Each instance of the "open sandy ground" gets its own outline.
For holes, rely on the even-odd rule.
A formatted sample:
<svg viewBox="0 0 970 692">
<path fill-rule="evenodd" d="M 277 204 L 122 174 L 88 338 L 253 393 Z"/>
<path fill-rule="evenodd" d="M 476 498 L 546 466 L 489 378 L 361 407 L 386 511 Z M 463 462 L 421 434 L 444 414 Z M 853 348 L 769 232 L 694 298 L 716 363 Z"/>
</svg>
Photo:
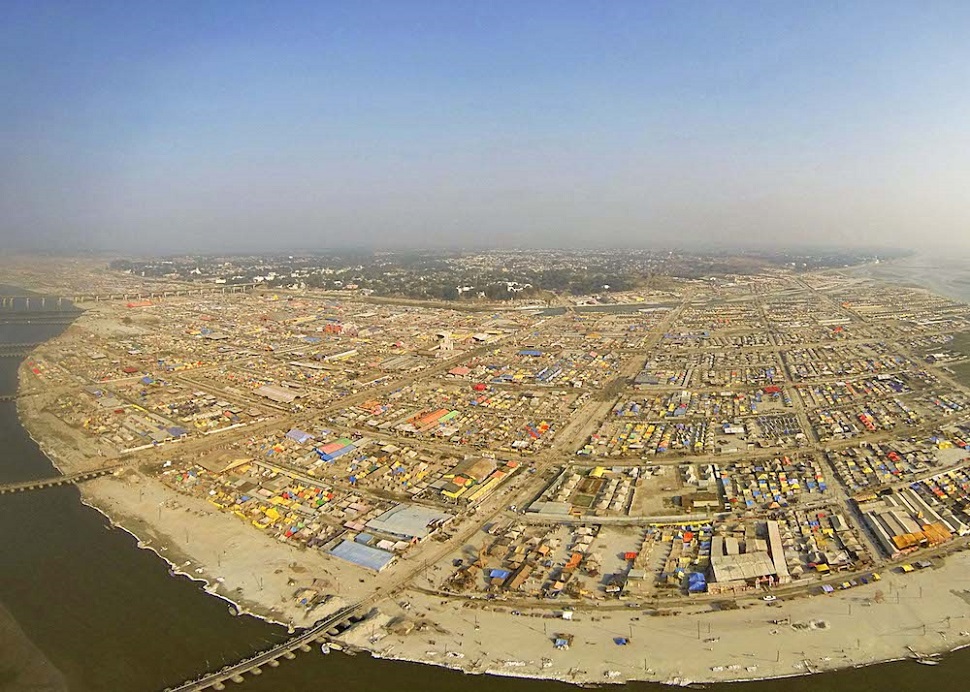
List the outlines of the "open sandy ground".
<svg viewBox="0 0 970 692">
<path fill-rule="evenodd" d="M 940 567 L 908 575 L 885 573 L 882 581 L 831 595 L 792 599 L 770 606 L 755 597 L 740 601 L 738 610 L 714 611 L 706 604 L 663 617 L 630 607 L 577 610 L 571 622 L 558 617 L 560 610 L 538 609 L 514 615 L 499 603 L 460 599 L 449 600 L 416 591 L 403 591 L 376 603 L 383 617 L 349 633 L 353 644 L 379 656 L 434 663 L 476 672 L 550 677 L 577 682 L 601 682 L 643 679 L 675 682 L 744 679 L 793 675 L 894 659 L 970 645 L 970 553 L 962 552 L 949 556 Z M 82 485 L 86 501 L 97 506 L 190 576 L 207 579 L 219 594 L 255 614 L 299 627 L 308 625 L 343 603 L 354 601 L 375 589 L 375 582 L 387 582 L 394 572 L 377 576 L 321 554 L 284 545 L 198 499 L 181 496 L 156 481 L 132 474 L 124 478 L 104 478 Z M 341 597 L 308 613 L 291 596 L 314 578 L 326 579 Z M 397 617 L 417 626 L 411 633 L 393 633 L 382 625 Z M 555 635 L 573 635 L 569 650 L 557 650 L 552 643 Z M 624 647 L 613 642 L 617 636 L 630 640 Z"/>
<path fill-rule="evenodd" d="M 556 610 L 538 609 L 513 615 L 499 603 L 459 599 L 447 600 L 411 588 L 381 599 L 380 593 L 392 594 L 401 573 L 412 571 L 420 557 L 401 560 L 403 564 L 377 575 L 314 551 L 288 546 L 258 531 L 239 518 L 220 511 L 202 499 L 183 496 L 135 470 L 80 485 L 83 499 L 140 539 L 140 546 L 155 551 L 178 571 L 207 582 L 209 590 L 253 614 L 297 627 L 307 626 L 343 605 L 377 592 L 375 603 L 381 614 L 344 635 L 353 644 L 381 656 L 445 665 L 470 671 L 598 683 L 636 679 L 682 682 L 778 677 L 882 661 L 970 645 L 970 552 L 954 553 L 936 568 L 908 575 L 885 572 L 883 581 L 830 595 L 793 599 L 770 607 L 755 597 L 739 601 L 741 609 L 713 612 L 708 604 L 682 608 L 676 615 L 660 616 L 628 607 L 577 610 L 572 621 L 554 617 Z M 93 445 L 41 411 L 43 397 L 31 397 L 18 402 L 22 421 L 59 469 L 69 472 L 103 464 Z M 308 612 L 293 596 L 315 581 L 335 598 Z M 383 626 L 397 617 L 417 626 L 409 634 L 393 633 Z M 569 650 L 553 647 L 554 635 L 572 635 Z M 624 647 L 613 642 L 618 636 L 630 640 Z"/>
</svg>

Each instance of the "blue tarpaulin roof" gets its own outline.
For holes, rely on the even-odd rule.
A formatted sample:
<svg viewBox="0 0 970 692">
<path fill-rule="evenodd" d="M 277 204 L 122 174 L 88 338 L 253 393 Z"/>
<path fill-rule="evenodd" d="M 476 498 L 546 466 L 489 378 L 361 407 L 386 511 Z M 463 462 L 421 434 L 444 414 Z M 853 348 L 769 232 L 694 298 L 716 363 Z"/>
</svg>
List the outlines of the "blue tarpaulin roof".
<svg viewBox="0 0 970 692">
<path fill-rule="evenodd" d="M 688 577 L 688 591 L 693 593 L 704 592 L 707 587 L 706 578 L 704 574 L 695 572 L 690 574 Z"/>
<path fill-rule="evenodd" d="M 318 448 L 316 451 L 322 460 L 330 462 L 343 455 L 357 450 L 357 448 L 352 444 L 350 444 L 329 454 L 321 452 Z"/>
</svg>

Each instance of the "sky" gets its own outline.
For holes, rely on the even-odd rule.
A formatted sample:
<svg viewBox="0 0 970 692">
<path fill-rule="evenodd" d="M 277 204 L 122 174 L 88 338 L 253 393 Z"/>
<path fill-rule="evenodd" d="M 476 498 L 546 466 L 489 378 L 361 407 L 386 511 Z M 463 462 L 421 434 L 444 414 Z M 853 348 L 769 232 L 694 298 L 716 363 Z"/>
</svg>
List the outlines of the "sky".
<svg viewBox="0 0 970 692">
<path fill-rule="evenodd" d="M 439 0 L 325 2 L 5 0 L 0 28 L 0 237 L 7 248 L 157 253 L 316 250 L 330 248 L 531 247 L 970 247 L 970 6 L 969 2 L 774 2 Z"/>
</svg>

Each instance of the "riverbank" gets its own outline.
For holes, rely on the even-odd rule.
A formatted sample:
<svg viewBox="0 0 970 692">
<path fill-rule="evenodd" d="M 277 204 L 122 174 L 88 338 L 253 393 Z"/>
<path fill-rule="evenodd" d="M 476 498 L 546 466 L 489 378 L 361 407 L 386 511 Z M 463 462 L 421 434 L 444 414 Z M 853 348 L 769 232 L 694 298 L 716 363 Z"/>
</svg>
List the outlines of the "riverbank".
<svg viewBox="0 0 970 692">
<path fill-rule="evenodd" d="M 918 288 L 962 302 L 970 302 L 970 272 L 968 268 L 967 257 L 958 255 L 946 255 L 942 253 L 922 253 L 838 270 L 851 277 L 862 278 L 898 285 Z"/>
<path fill-rule="evenodd" d="M 169 563 L 173 574 L 203 582 L 207 591 L 232 604 L 237 610 L 284 626 L 305 627 L 346 605 L 345 598 L 335 597 L 322 606 L 309 610 L 293 596 L 302 589 L 310 587 L 314 579 L 321 585 L 333 585 L 340 577 L 339 565 L 335 566 L 320 553 L 304 553 L 254 530 L 236 517 L 218 511 L 205 501 L 178 494 L 155 480 L 134 472 L 127 472 L 118 477 L 96 479 L 80 486 L 83 501 L 109 518 L 113 525 L 133 535 L 142 549 L 150 550 Z"/>
<path fill-rule="evenodd" d="M 796 599 L 770 607 L 755 597 L 740 601 L 738 609 L 712 611 L 710 601 L 684 606 L 667 616 L 611 601 L 577 610 L 571 621 L 556 616 L 561 612 L 538 606 L 515 614 L 499 603 L 439 596 L 404 587 L 391 598 L 374 599 L 381 614 L 348 632 L 342 639 L 383 658 L 407 660 L 477 673 L 562 680 L 574 683 L 603 683 L 639 679 L 681 684 L 690 681 L 722 681 L 791 676 L 903 658 L 915 652 L 943 651 L 970 643 L 970 599 L 963 589 L 962 575 L 970 565 L 967 553 L 959 553 L 937 569 L 906 576 L 886 573 L 883 581 L 829 596 Z M 247 521 L 218 510 L 204 499 L 184 496 L 137 468 L 141 455 L 133 455 L 129 471 L 80 485 L 82 499 L 172 566 L 172 573 L 204 582 L 209 592 L 247 612 L 274 622 L 303 627 L 364 596 L 394 590 L 401 577 L 421 564 L 421 552 L 378 576 L 312 550 L 298 549 L 253 529 Z M 53 394 L 19 399 L 21 422 L 59 469 L 70 472 L 102 464 L 100 450 L 84 435 L 43 410 Z M 296 595 L 305 587 L 337 595 L 324 606 L 308 612 Z M 38 385 L 23 367 L 20 391 Z M 557 637 L 571 642 L 568 648 L 555 648 Z"/>
<path fill-rule="evenodd" d="M 686 608 L 666 617 L 627 607 L 578 610 L 569 621 L 551 609 L 522 610 L 519 616 L 494 603 L 441 597 L 407 589 L 375 604 L 382 615 L 345 635 L 345 642 L 372 652 L 377 657 L 424 663 L 475 673 L 555 679 L 575 683 L 605 683 L 639 679 L 674 683 L 730 681 L 790 676 L 896 660 L 920 653 L 941 652 L 970 644 L 970 581 L 964 577 L 970 567 L 970 553 L 962 552 L 949 557 L 938 568 L 909 575 L 886 573 L 882 581 L 832 595 L 795 599 L 770 607 L 756 598 L 741 602 L 738 610 L 712 611 L 709 604 Z M 184 497 L 153 479 L 131 472 L 120 478 L 103 478 L 81 485 L 85 502 L 92 504 L 187 577 L 205 581 L 210 592 L 260 617 L 301 628 L 374 589 L 375 581 L 385 581 L 320 555 L 283 545 L 197 498 Z M 298 586 L 314 578 L 330 579 L 343 596 L 308 614 L 292 597 Z M 554 648 L 556 636 L 572 639 L 568 650 Z M 628 639 L 626 646 L 616 645 L 615 638 Z"/>
<path fill-rule="evenodd" d="M 372 645 L 377 655 L 448 665 L 474 671 L 518 675 L 524 673 L 580 683 L 636 679 L 710 682 L 787 676 L 869 664 L 909 657 L 912 649 L 921 653 L 946 651 L 970 644 L 970 608 L 966 576 L 970 554 L 963 552 L 949 557 L 943 567 L 913 575 L 887 574 L 882 581 L 833 595 L 797 599 L 770 606 L 755 598 L 739 602 L 741 609 L 721 611 L 683 609 L 667 618 L 628 608 L 599 612 L 595 609 L 575 612 L 571 621 L 555 617 L 556 612 L 523 610 L 521 615 L 481 608 L 459 608 L 424 595 L 412 597 L 410 611 L 421 611 L 438 626 L 432 635 L 388 635 Z M 557 636 L 573 639 L 568 651 L 554 648 L 553 639 Z M 617 637 L 629 641 L 625 646 L 615 643 Z"/>
</svg>

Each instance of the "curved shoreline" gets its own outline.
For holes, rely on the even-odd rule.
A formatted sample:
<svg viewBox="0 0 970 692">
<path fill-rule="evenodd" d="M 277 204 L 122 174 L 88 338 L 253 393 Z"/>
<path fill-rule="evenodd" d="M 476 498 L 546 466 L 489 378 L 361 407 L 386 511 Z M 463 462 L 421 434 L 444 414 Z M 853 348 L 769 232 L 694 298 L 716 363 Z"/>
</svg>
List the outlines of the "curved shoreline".
<svg viewBox="0 0 970 692">
<path fill-rule="evenodd" d="M 160 551 L 122 523 L 114 518 L 82 494 L 80 500 L 81 504 L 99 513 L 106 519 L 110 528 L 115 530 L 119 530 L 135 539 L 136 543 L 136 548 L 151 552 L 168 565 L 170 576 L 184 578 L 196 584 L 201 584 L 204 592 L 223 601 L 235 609 L 236 616 L 250 616 L 276 626 L 287 627 L 288 623 L 280 621 L 246 608 L 237 602 L 217 591 L 218 581 L 214 584 L 207 579 L 184 571 Z"/>
<path fill-rule="evenodd" d="M 898 654 L 873 658 L 859 657 L 856 661 L 846 657 L 844 661 L 822 661 L 827 664 L 835 664 L 813 671 L 810 666 L 805 670 L 790 671 L 786 673 L 776 672 L 770 674 L 716 677 L 712 675 L 715 656 L 707 656 L 700 650 L 693 652 L 698 659 L 707 659 L 702 661 L 707 670 L 707 674 L 681 675 L 671 676 L 656 674 L 651 670 L 645 675 L 625 675 L 614 677 L 608 677 L 591 675 L 581 678 L 551 671 L 547 674 L 526 672 L 525 667 L 534 667 L 534 661 L 520 665 L 511 665 L 505 668 L 497 668 L 493 662 L 480 666 L 474 662 L 489 657 L 485 652 L 494 648 L 488 645 L 494 640 L 483 641 L 481 656 L 466 653 L 462 658 L 443 660 L 447 654 L 442 652 L 441 659 L 398 650 L 394 644 L 386 648 L 379 646 L 363 646 L 373 657 L 434 665 L 451 670 L 459 670 L 468 674 L 485 674 L 506 677 L 552 680 L 574 684 L 620 684 L 635 680 L 642 680 L 672 684 L 689 684 L 694 681 L 703 683 L 728 681 L 737 682 L 803 676 L 817 672 L 864 667 L 881 663 L 903 660 L 912 657 Z M 111 527 L 120 529 L 134 538 L 138 548 L 151 551 L 169 566 L 169 572 L 174 576 L 187 577 L 190 581 L 202 584 L 205 592 L 218 598 L 235 608 L 237 613 L 249 615 L 272 624 L 286 626 L 291 624 L 245 607 L 238 602 L 218 592 L 218 582 L 185 572 L 153 545 L 143 539 L 135 531 L 125 526 L 125 519 L 122 514 L 113 516 L 110 509 L 103 508 L 97 504 L 97 492 L 87 494 L 81 489 L 80 494 L 81 503 L 93 509 L 105 517 Z M 22 399 L 16 402 L 18 419 L 23 429 L 57 471 L 63 473 L 64 462 L 53 447 L 44 441 L 44 437 L 33 420 L 29 408 L 21 405 Z M 929 652 L 949 653 L 970 646 L 970 641 L 946 646 L 939 643 L 935 647 L 925 640 L 925 634 L 923 639 L 917 639 L 921 651 Z M 193 564 L 206 567 L 208 572 L 209 566 L 197 559 L 190 548 L 170 536 L 165 536 L 167 543 L 160 538 L 152 538 L 151 540 L 175 549 L 180 552 L 193 557 Z M 808 596 L 785 602 L 789 608 L 803 608 L 807 610 L 819 610 L 818 606 L 826 602 L 821 596 Z M 714 623 L 722 613 L 709 614 L 705 613 L 686 613 L 670 620 L 676 620 L 682 624 L 693 625 L 693 620 L 700 622 L 700 618 L 708 618 Z M 514 618 L 506 613 L 489 612 L 489 616 L 498 620 L 515 622 Z M 951 564 L 961 554 L 957 554 L 947 558 L 941 570 L 952 569 L 955 565 Z M 850 592 L 840 593 L 835 596 L 836 600 L 852 599 L 859 590 Z M 22 365 L 18 370 L 18 392 L 23 391 L 24 385 Z M 650 636 L 637 635 L 634 641 L 652 643 Z M 505 632 L 500 628 L 494 642 L 500 644 L 504 639 Z M 928 576 L 924 573 L 905 578 L 912 582 Z M 394 607 L 391 599 L 384 599 L 377 605 Z M 922 623 L 924 628 L 938 621 L 927 618 Z M 429 603 L 441 599 L 441 596 L 434 597 L 429 595 L 425 598 Z M 626 613 L 622 609 L 608 617 L 614 617 L 618 614 L 621 620 Z M 717 671 L 750 673 L 749 669 L 740 671 Z M 241 530 L 245 532 L 249 528 L 240 523 Z M 833 655 L 839 652 L 834 646 L 830 652 Z M 150 519 L 142 518 L 146 524 L 151 525 Z M 769 608 L 766 613 L 770 615 L 774 612 Z M 755 632 L 752 628 L 750 635 L 754 638 Z M 446 618 L 448 614 L 442 613 L 442 618 Z M 523 652 L 522 657 L 531 658 Z M 420 597 L 412 596 L 413 601 Z M 174 496 L 176 491 L 170 491 Z M 386 637 L 379 641 L 386 641 Z M 872 587 L 866 587 L 871 591 Z M 715 623 L 719 626 L 723 623 Z"/>
</svg>

